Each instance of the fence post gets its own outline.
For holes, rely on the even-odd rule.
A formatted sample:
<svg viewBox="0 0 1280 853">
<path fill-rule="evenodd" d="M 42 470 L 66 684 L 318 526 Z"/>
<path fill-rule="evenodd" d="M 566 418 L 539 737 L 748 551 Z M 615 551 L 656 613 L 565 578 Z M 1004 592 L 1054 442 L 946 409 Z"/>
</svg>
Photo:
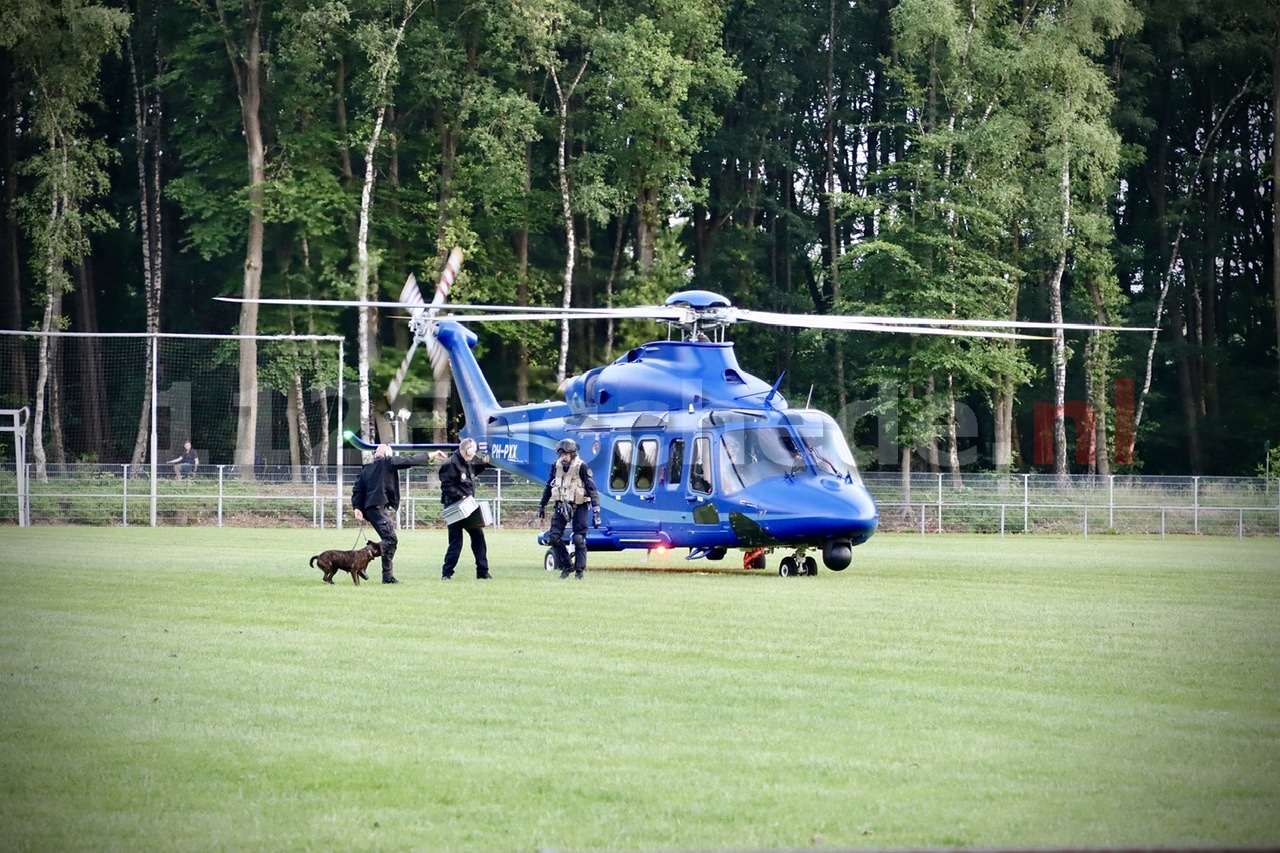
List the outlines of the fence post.
<svg viewBox="0 0 1280 853">
<path fill-rule="evenodd" d="M 1109 526 L 1113 531 L 1115 527 L 1114 516 L 1114 483 L 1115 475 L 1111 473 L 1108 477 L 1108 486 Z"/>
<path fill-rule="evenodd" d="M 412 497 L 411 482 L 411 478 L 412 468 L 406 468 L 404 473 L 405 479 L 405 493 L 406 499 L 403 504 L 402 508 L 397 509 L 397 517 L 396 522 L 398 526 L 402 528 L 413 529 L 413 525 L 412 520 L 417 513 L 411 510 L 414 508 L 414 502 Z"/>
<path fill-rule="evenodd" d="M 1000 532 L 1001 538 L 1004 538 L 1005 532 L 1005 517 L 1006 505 L 1002 503 L 1000 507 Z"/>
<path fill-rule="evenodd" d="M 128 527 L 128 490 L 129 472 L 130 464 L 126 463 L 122 465 L 123 473 L 123 496 L 122 519 L 122 526 Z"/>
<path fill-rule="evenodd" d="M 939 471 L 937 483 L 937 503 L 938 507 L 937 524 L 937 531 L 940 535 L 943 531 L 942 522 L 943 493 L 942 495 L 943 485 L 943 474 Z"/>
<path fill-rule="evenodd" d="M 1198 512 L 1199 508 L 1198 495 L 1198 490 L 1199 476 L 1193 477 L 1193 531 L 1195 535 L 1199 535 Z"/>
<path fill-rule="evenodd" d="M 1083 535 L 1084 539 L 1088 540 L 1088 526 L 1089 508 L 1087 504 L 1084 506 L 1083 523 Z"/>
<path fill-rule="evenodd" d="M 926 524 L 927 504 L 922 502 L 921 509 L 921 532 L 922 538 L 926 536 Z"/>
<path fill-rule="evenodd" d="M 323 529 L 324 525 L 323 510 L 323 503 L 319 500 L 318 491 L 318 477 L 317 466 L 312 465 L 313 499 L 313 527 L 317 527 L 317 521 L 319 529 Z"/>
<path fill-rule="evenodd" d="M 219 463 L 218 468 L 218 488 L 217 511 L 217 525 L 220 529 L 223 525 L 224 478 L 224 471 L 225 465 Z"/>
<path fill-rule="evenodd" d="M 1024 509 L 1024 526 L 1023 533 L 1027 534 L 1029 530 L 1029 474 L 1022 474 L 1024 482 L 1023 509 Z"/>
</svg>

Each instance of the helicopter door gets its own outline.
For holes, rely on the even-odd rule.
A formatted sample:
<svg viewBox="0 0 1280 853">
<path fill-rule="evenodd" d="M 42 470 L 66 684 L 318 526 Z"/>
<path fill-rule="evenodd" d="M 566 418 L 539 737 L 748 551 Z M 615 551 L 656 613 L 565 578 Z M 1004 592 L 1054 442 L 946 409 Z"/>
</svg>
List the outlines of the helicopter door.
<svg viewBox="0 0 1280 853">
<path fill-rule="evenodd" d="M 610 532 L 624 540 L 635 539 L 642 542 L 653 539 L 660 527 L 655 501 L 655 491 L 658 475 L 658 439 L 646 437 L 636 441 L 630 438 L 619 438 L 613 443 L 607 485 Z"/>
</svg>

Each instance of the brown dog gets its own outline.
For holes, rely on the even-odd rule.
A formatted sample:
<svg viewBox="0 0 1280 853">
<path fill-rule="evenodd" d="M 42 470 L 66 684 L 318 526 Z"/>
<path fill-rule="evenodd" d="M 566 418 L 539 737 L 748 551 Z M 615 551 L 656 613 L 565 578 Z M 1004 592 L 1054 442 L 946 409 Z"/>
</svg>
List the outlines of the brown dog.
<svg viewBox="0 0 1280 853">
<path fill-rule="evenodd" d="M 366 546 L 357 550 L 327 550 L 311 558 L 310 563 L 312 567 L 319 567 L 324 573 L 323 581 L 333 585 L 333 578 L 339 570 L 344 570 L 350 573 L 355 584 L 359 585 L 361 578 L 367 579 L 366 568 L 372 559 L 382 555 L 380 543 L 366 540 Z"/>
</svg>

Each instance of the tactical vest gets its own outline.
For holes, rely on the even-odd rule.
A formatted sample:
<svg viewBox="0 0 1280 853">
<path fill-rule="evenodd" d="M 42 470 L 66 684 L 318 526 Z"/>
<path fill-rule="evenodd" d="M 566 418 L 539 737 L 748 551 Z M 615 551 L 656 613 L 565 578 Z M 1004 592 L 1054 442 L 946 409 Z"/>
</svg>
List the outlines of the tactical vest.
<svg viewBox="0 0 1280 853">
<path fill-rule="evenodd" d="M 561 462 L 557 461 L 554 468 L 555 476 L 552 486 L 551 499 L 558 502 L 566 502 L 575 506 L 585 502 L 587 497 L 580 470 L 583 463 L 581 457 L 575 456 L 566 470 Z"/>
</svg>

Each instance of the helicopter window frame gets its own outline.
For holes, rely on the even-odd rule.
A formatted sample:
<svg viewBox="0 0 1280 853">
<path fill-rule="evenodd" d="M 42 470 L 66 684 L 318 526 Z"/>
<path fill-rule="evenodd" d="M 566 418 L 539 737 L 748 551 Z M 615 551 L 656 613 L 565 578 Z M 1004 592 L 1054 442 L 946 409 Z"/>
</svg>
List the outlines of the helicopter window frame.
<svg viewBox="0 0 1280 853">
<path fill-rule="evenodd" d="M 634 452 L 632 468 L 633 477 L 632 484 L 635 493 L 648 493 L 653 491 L 656 486 L 657 476 L 659 443 L 657 438 L 642 438 L 637 442 Z"/>
<path fill-rule="evenodd" d="M 632 456 L 634 448 L 634 441 L 628 437 L 616 439 L 613 444 L 609 471 L 608 486 L 610 491 L 620 493 L 626 491 L 631 480 L 632 464 Z"/>
<path fill-rule="evenodd" d="M 710 435 L 698 435 L 694 437 L 693 447 L 689 462 L 690 466 L 689 489 L 693 494 L 710 495 L 714 490 L 712 468 L 711 439 Z"/>
</svg>

